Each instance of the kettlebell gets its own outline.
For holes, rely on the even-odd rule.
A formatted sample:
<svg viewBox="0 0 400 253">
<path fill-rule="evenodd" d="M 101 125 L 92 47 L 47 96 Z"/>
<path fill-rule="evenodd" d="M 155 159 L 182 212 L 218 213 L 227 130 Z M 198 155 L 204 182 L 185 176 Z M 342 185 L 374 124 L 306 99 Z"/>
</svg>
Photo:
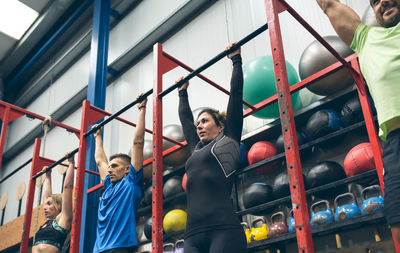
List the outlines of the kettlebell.
<svg viewBox="0 0 400 253">
<path fill-rule="evenodd" d="M 245 222 L 241 222 L 241 224 L 245 232 L 246 239 L 247 243 L 250 243 L 251 241 L 250 237 L 251 238 L 250 230 L 248 224 Z"/>
<path fill-rule="evenodd" d="M 312 227 L 317 227 L 318 225 L 329 224 L 333 223 L 334 221 L 334 217 L 331 209 L 327 200 L 321 200 L 311 205 L 311 214 L 310 223 Z M 317 206 L 319 210 L 320 209 L 321 210 L 317 211 Z"/>
<path fill-rule="evenodd" d="M 175 249 L 174 253 L 184 253 L 184 239 L 180 239 L 182 240 L 177 240 L 175 243 Z"/>
<path fill-rule="evenodd" d="M 288 227 L 286 223 L 286 219 L 285 214 L 281 211 L 278 212 L 273 214 L 271 217 L 270 236 L 275 236 L 283 234 L 288 233 Z"/>
<path fill-rule="evenodd" d="M 260 218 L 255 219 L 251 224 L 250 239 L 251 242 L 256 241 L 262 240 L 267 238 L 269 233 L 267 226 L 267 225 L 264 219 L 260 217 Z M 262 222 L 262 226 L 260 227 L 256 227 L 257 222 L 261 222 L 260 221 Z"/>
<path fill-rule="evenodd" d="M 174 253 L 174 244 L 172 243 L 167 243 L 163 245 L 163 253 Z"/>
<path fill-rule="evenodd" d="M 291 232 L 295 232 L 295 220 L 293 216 L 293 209 L 292 209 L 289 214 L 289 220 L 288 231 Z"/>
<path fill-rule="evenodd" d="M 382 209 L 384 205 L 384 200 L 382 196 L 381 189 L 379 185 L 372 185 L 362 190 L 361 194 L 363 201 L 361 208 L 361 213 L 362 215 L 369 214 L 376 212 Z M 371 196 L 372 197 L 367 197 L 368 192 Z"/>
<path fill-rule="evenodd" d="M 348 219 L 356 217 L 361 215 L 361 212 L 356 202 L 354 195 L 351 193 L 346 193 L 339 195 L 335 198 L 334 202 L 335 210 L 336 208 L 335 215 L 335 221 L 345 220 Z M 339 202 L 344 202 L 344 203 L 340 205 Z"/>
</svg>

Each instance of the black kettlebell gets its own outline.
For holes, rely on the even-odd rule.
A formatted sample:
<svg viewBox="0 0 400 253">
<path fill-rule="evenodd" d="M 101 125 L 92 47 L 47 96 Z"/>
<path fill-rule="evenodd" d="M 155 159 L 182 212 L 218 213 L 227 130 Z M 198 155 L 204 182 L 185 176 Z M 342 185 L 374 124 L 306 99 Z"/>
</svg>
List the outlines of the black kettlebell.
<svg viewBox="0 0 400 253">
<path fill-rule="evenodd" d="M 258 183 L 254 183 L 249 187 L 245 190 L 242 196 L 243 204 L 246 209 L 260 205 L 268 202 L 273 200 L 274 198 L 272 188 L 271 186 L 265 183 L 257 182 Z M 258 214 L 267 212 L 265 209 L 264 211 L 258 212 L 253 212 L 250 214 L 258 215 Z"/>
</svg>

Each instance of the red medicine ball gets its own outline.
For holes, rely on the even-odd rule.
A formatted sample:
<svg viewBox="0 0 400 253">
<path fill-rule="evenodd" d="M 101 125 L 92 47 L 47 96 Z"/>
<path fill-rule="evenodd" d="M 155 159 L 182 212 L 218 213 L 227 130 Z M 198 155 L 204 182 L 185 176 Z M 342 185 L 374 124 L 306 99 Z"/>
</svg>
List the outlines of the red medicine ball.
<svg viewBox="0 0 400 253">
<path fill-rule="evenodd" d="M 344 166 L 345 172 L 348 177 L 354 176 L 371 170 L 376 169 L 374 161 L 372 149 L 371 145 L 367 142 L 368 143 L 362 143 L 357 145 L 350 150 L 346 156 L 344 162 Z"/>
<path fill-rule="evenodd" d="M 248 153 L 248 161 L 250 165 L 272 157 L 276 155 L 277 155 L 277 150 L 274 144 L 270 142 L 266 141 L 261 141 L 254 144 L 253 144 Z M 278 164 L 277 162 L 273 162 L 265 165 L 256 169 L 257 174 L 258 173 L 268 173 L 273 171 L 278 168 Z"/>
<path fill-rule="evenodd" d="M 185 173 L 182 180 L 182 187 L 184 190 L 185 192 L 186 190 L 187 178 L 187 174 Z"/>
</svg>

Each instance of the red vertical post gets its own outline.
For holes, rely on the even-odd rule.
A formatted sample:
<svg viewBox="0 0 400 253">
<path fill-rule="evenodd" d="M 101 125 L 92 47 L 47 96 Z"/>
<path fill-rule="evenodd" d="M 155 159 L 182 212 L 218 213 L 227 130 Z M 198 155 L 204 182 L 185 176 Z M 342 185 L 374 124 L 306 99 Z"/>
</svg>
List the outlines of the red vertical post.
<svg viewBox="0 0 400 253">
<path fill-rule="evenodd" d="M 152 207 L 152 216 L 153 220 L 152 229 L 152 253 L 163 253 L 163 227 L 162 223 L 163 219 L 163 201 L 162 197 L 163 187 L 163 167 L 162 160 L 163 162 L 162 151 L 162 99 L 157 95 L 162 92 L 162 77 L 163 73 L 162 68 L 162 45 L 158 43 L 153 46 L 154 55 L 153 66 L 154 71 L 153 88 L 153 162 L 152 185 L 152 198 L 153 202 Z"/>
<path fill-rule="evenodd" d="M 38 164 L 40 158 L 39 158 L 41 142 L 42 141 L 38 138 L 35 139 L 34 150 L 32 159 L 32 163 L 28 189 L 26 205 L 22 235 L 21 245 L 20 248 L 20 252 L 25 253 L 27 252 L 28 248 L 30 228 L 32 216 L 33 203 L 34 199 L 35 192 L 36 180 L 32 178 L 40 171 Z"/>
<path fill-rule="evenodd" d="M 370 143 L 371 145 L 377 172 L 381 188 L 383 193 L 384 186 L 383 179 L 383 170 L 382 153 L 382 149 L 378 137 L 377 129 L 376 129 L 371 109 L 367 91 L 365 83 L 361 74 L 360 69 L 357 58 L 356 58 L 351 61 L 352 67 L 360 73 L 359 75 L 352 74 L 353 79 L 354 79 L 357 86 L 357 89 L 362 109 Z"/>
<path fill-rule="evenodd" d="M 8 123 L 11 122 L 20 117 L 23 116 L 23 113 L 15 112 L 13 112 L 9 106 L 5 106 L 5 107 L 0 108 L 0 113 L 1 113 L 0 117 L 2 120 L 2 125 L 0 139 L 0 169 L 2 165 L 2 158 L 4 150 L 5 140 L 7 131 Z"/>
<path fill-rule="evenodd" d="M 354 69 L 360 73 L 359 75 L 352 74 L 354 80 L 355 80 L 360 101 L 368 134 L 369 139 L 372 149 L 375 164 L 381 188 L 383 195 L 384 193 L 383 168 L 382 153 L 382 149 L 380 145 L 378 134 L 375 125 L 369 100 L 367 93 L 366 86 L 359 67 L 358 58 L 351 60 L 351 64 Z M 392 235 L 395 247 L 396 253 L 400 253 L 400 246 L 392 232 Z"/>
<path fill-rule="evenodd" d="M 79 140 L 80 140 L 78 156 L 78 164 L 76 174 L 75 190 L 74 199 L 74 209 L 72 226 L 71 231 L 71 238 L 70 249 L 72 253 L 79 253 L 79 244 L 81 223 L 83 196 L 85 169 L 86 158 L 87 144 L 88 140 L 84 135 L 88 130 L 90 124 L 89 121 L 89 114 L 90 104 L 88 100 L 83 101 L 82 111 L 81 124 Z"/>
<path fill-rule="evenodd" d="M 298 148 L 297 138 L 288 80 L 281 34 L 278 14 L 282 7 L 276 0 L 265 0 L 265 4 L 270 36 L 270 40 L 274 65 L 275 80 L 276 84 L 282 131 L 284 138 L 284 142 L 288 176 L 291 194 L 292 205 L 296 226 L 296 232 L 298 248 L 298 252 L 305 253 L 313 253 L 314 250 L 308 212 L 307 202 L 305 192 L 300 158 Z"/>
</svg>

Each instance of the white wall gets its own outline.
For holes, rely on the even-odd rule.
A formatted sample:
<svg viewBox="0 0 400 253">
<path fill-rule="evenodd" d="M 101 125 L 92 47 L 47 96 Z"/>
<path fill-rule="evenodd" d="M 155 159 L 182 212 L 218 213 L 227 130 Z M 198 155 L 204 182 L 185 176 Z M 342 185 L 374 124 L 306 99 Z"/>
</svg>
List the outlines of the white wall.
<svg viewBox="0 0 400 253">
<path fill-rule="evenodd" d="M 197 68 L 223 50 L 229 42 L 239 40 L 266 23 L 264 0 L 222 0 L 217 2 L 162 45 L 164 50 L 193 68 Z M 145 36 L 153 28 L 186 2 L 182 0 L 159 1 L 155 0 L 145 0 L 110 32 L 109 64 Z M 42 115 L 49 115 L 71 98 L 87 84 L 89 71 L 89 53 L 87 53 L 33 102 L 27 109 Z M 149 54 L 107 88 L 106 111 L 115 112 L 135 99 L 137 94 L 151 89 L 153 84 L 153 55 Z M 312 36 L 306 31 L 287 13 L 281 13 L 280 20 L 286 59 L 297 69 L 300 56 L 305 47 L 313 41 Z M 197 78 L 193 78 L 189 87 L 190 101 L 192 109 L 204 106 L 211 106 L 224 111 L 229 97 Z M 105 127 L 104 142 L 106 153 L 127 152 L 131 146 L 134 128 L 118 122 L 114 121 Z M 290 5 L 323 36 L 335 34 L 327 18 L 314 1 L 287 0 Z M 46 150 L 46 157 L 57 160 L 67 151 L 78 147 L 77 137 L 57 128 L 49 133 Z M 5 222 L 13 220 L 18 208 L 18 203 L 15 199 L 15 188 L 20 181 L 28 182 L 30 166 L 26 167 L 0 186 L 0 194 L 8 191 L 9 199 L 6 211 Z M 268 30 L 241 48 L 244 65 L 255 57 L 270 53 L 269 35 Z M 9 125 L 6 148 L 10 148 L 36 126 L 40 124 L 38 120 L 31 121 L 23 117 Z M 232 66 L 229 59 L 223 59 L 202 73 L 228 90 Z M 163 124 L 178 124 L 177 103 L 177 91 L 174 91 L 163 99 L 164 117 Z M 31 157 L 33 148 L 31 145 L 4 166 L 0 172 L 1 179 Z M 164 88 L 169 87 L 180 76 L 188 73 L 181 69 L 176 69 L 163 76 Z M 268 122 L 251 116 L 246 119 L 244 127 L 251 131 Z M 348 0 L 344 1 L 361 15 L 368 5 L 368 1 Z M 63 122 L 80 129 L 80 109 L 71 115 Z M 146 127 L 152 130 L 152 98 L 150 95 L 147 110 Z M 136 123 L 137 108 L 125 112 L 122 117 Z M 59 193 L 61 186 L 61 176 L 54 173 L 53 190 Z M 307 91 L 302 91 L 303 102 L 307 103 L 318 98 Z M 151 135 L 146 134 L 146 139 L 151 139 Z M 25 202 L 24 197 L 23 210 L 24 214 Z"/>
</svg>

